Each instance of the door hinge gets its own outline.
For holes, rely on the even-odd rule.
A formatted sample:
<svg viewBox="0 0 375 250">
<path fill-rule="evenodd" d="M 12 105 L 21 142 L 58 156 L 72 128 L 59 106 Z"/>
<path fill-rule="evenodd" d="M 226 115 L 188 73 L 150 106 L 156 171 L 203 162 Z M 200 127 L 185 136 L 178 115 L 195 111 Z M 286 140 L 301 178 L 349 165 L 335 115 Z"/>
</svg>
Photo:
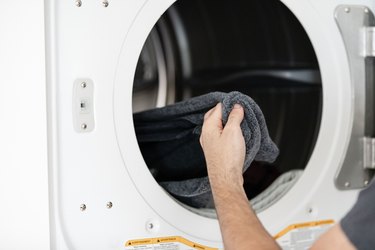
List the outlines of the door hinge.
<svg viewBox="0 0 375 250">
<path fill-rule="evenodd" d="M 375 57 L 375 27 L 365 27 L 363 28 L 364 38 L 364 56 L 367 57 Z"/>
<path fill-rule="evenodd" d="M 363 146 L 364 152 L 363 167 L 367 169 L 375 169 L 375 138 L 365 137 L 363 139 L 364 144 Z"/>
</svg>

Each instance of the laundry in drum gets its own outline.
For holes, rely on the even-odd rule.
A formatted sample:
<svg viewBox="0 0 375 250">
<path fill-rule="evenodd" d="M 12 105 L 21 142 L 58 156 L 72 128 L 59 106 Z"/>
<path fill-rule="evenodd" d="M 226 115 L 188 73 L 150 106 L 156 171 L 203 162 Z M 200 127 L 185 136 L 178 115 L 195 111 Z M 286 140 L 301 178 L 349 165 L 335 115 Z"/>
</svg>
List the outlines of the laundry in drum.
<svg viewBox="0 0 375 250">
<path fill-rule="evenodd" d="M 179 201 L 196 208 L 213 208 L 213 200 L 209 183 L 204 155 L 199 140 L 205 113 L 221 101 L 222 105 L 222 114 L 223 126 L 227 122 L 229 114 L 235 104 L 240 104 L 244 109 L 245 115 L 241 127 L 246 142 L 246 153 L 243 171 L 247 170 L 253 161 L 274 162 L 280 152 L 270 137 L 262 111 L 253 99 L 242 93 L 235 91 L 230 93 L 214 92 L 196 97 L 168 106 L 145 111 L 134 114 L 134 124 L 139 145 L 144 159 L 151 172 L 160 185 Z"/>
</svg>

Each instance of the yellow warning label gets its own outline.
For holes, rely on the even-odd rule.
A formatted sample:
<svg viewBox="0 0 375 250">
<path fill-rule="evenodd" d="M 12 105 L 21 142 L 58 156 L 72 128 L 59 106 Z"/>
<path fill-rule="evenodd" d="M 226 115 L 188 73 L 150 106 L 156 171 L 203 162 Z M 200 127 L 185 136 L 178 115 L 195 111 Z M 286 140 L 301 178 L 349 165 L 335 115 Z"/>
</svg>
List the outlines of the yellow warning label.
<svg viewBox="0 0 375 250">
<path fill-rule="evenodd" d="M 334 220 L 322 220 L 320 221 L 316 221 L 300 223 L 290 225 L 284 229 L 274 236 L 275 239 L 277 239 L 281 237 L 291 231 L 300 228 L 304 228 L 315 227 L 323 225 L 329 225 L 334 224 Z"/>
<path fill-rule="evenodd" d="M 320 221 L 316 221 L 300 223 L 290 225 L 284 229 L 274 236 L 278 243 L 282 249 L 310 249 L 310 248 L 318 238 L 334 224 L 334 220 L 322 220 Z"/>
<path fill-rule="evenodd" d="M 218 250 L 217 248 L 213 248 L 198 244 L 188 240 L 182 237 L 176 236 L 172 236 L 170 237 L 164 237 L 154 238 L 142 239 L 130 240 L 125 243 L 126 250 L 127 249 L 139 249 L 136 247 L 141 247 L 139 246 L 145 247 L 141 249 L 152 249 L 156 248 L 161 250 L 166 249 L 172 249 L 171 247 L 175 246 L 176 248 L 180 246 L 191 247 L 188 249 L 197 250 L 195 249 L 202 250 Z"/>
</svg>

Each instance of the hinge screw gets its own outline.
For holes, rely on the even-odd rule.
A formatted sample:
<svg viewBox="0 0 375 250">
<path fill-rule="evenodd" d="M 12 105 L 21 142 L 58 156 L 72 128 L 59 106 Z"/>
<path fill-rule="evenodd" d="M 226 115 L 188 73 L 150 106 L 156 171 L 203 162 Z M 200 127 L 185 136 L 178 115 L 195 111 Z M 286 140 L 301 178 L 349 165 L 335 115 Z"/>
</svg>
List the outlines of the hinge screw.
<svg viewBox="0 0 375 250">
<path fill-rule="evenodd" d="M 81 204 L 80 206 L 80 210 L 83 211 L 87 210 L 86 209 L 86 205 L 85 204 Z"/>
<path fill-rule="evenodd" d="M 112 202 L 108 202 L 106 205 L 107 208 L 110 209 L 113 207 L 113 203 Z"/>
<path fill-rule="evenodd" d="M 75 4 L 77 7 L 81 7 L 82 5 L 82 1 L 80 0 L 76 0 L 75 3 Z"/>
</svg>

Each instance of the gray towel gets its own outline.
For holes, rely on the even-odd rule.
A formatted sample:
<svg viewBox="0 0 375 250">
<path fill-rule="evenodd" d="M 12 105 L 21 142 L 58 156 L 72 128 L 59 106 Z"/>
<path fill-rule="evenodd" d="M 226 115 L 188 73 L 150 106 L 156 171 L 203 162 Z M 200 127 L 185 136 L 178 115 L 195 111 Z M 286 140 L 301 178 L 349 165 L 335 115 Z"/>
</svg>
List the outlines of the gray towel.
<svg viewBox="0 0 375 250">
<path fill-rule="evenodd" d="M 245 114 L 241 127 L 246 145 L 246 153 L 243 171 L 247 169 L 253 160 L 259 161 L 272 162 L 277 158 L 279 152 L 277 147 L 270 138 L 262 111 L 252 98 L 239 92 L 221 93 L 223 92 L 213 92 L 211 93 L 165 107 L 139 113 L 134 115 L 135 124 L 159 122 L 161 118 L 167 118 L 171 121 L 181 118 L 195 125 L 192 132 L 199 135 L 203 124 L 204 114 L 218 103 L 221 102 L 223 108 L 222 112 L 223 126 L 227 122 L 229 115 L 235 104 L 239 104 L 244 108 Z M 212 207 L 213 203 L 211 191 L 207 175 L 206 177 L 188 179 L 188 180 L 160 182 L 160 185 L 179 200 L 188 204 L 194 207 Z M 176 138 L 182 137 L 188 133 L 192 133 L 187 130 L 180 132 L 177 136 L 174 134 Z M 144 135 L 143 139 L 147 140 L 148 135 Z"/>
</svg>

